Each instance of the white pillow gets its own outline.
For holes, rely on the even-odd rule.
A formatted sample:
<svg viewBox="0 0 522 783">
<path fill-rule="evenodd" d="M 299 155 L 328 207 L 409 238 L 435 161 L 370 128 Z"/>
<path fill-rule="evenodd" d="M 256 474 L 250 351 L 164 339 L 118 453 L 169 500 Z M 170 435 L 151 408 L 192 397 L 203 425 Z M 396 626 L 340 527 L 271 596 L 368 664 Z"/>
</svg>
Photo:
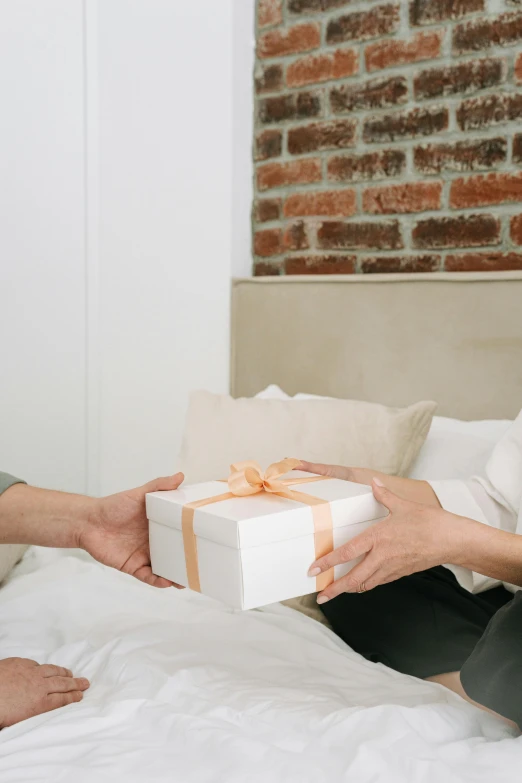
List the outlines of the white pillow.
<svg viewBox="0 0 522 783">
<path fill-rule="evenodd" d="M 205 392 L 194 392 L 191 396 L 182 445 L 180 463 L 188 484 L 227 477 L 231 463 L 254 459 L 264 466 L 287 457 L 297 457 L 316 462 L 343 464 L 364 464 L 389 474 L 406 475 L 425 440 L 436 405 L 431 402 L 420 402 L 406 408 L 388 408 L 379 404 L 348 400 L 295 400 L 234 398 Z"/>
<path fill-rule="evenodd" d="M 274 384 L 271 384 L 254 396 L 255 399 L 275 399 L 288 400 L 293 398 L 288 395 L 278 386 Z"/>
<path fill-rule="evenodd" d="M 495 445 L 509 428 L 512 422 L 508 420 L 496 420 L 464 421 L 450 418 L 434 416 L 429 433 L 409 473 L 411 478 L 426 480 L 468 479 L 471 475 L 484 475 L 486 464 Z M 301 400 L 306 399 L 333 399 L 299 392 L 292 398 L 276 385 L 271 385 L 258 395 L 273 399 Z"/>
<path fill-rule="evenodd" d="M 495 445 L 510 427 L 513 422 L 505 420 L 464 421 L 441 417 L 434 417 L 428 436 L 409 474 L 411 478 L 427 480 L 467 479 L 474 475 L 484 475 L 487 462 Z"/>
</svg>

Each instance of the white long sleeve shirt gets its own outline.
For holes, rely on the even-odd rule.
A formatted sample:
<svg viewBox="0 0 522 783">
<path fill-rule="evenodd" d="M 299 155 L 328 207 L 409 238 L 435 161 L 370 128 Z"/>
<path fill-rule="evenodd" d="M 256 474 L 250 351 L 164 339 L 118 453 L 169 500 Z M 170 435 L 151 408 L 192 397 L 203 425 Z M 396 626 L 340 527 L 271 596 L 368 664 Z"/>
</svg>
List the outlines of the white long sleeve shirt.
<svg viewBox="0 0 522 783">
<path fill-rule="evenodd" d="M 496 445 L 486 466 L 486 478 L 473 477 L 468 481 L 434 481 L 430 483 L 444 509 L 455 514 L 471 518 L 477 521 L 508 532 L 522 534 L 522 410 L 512 426 Z M 474 593 L 479 593 L 501 584 L 501 582 L 458 566 L 446 565 L 454 574 L 462 587 Z M 505 583 L 506 588 L 512 591 L 521 589 Z"/>
</svg>

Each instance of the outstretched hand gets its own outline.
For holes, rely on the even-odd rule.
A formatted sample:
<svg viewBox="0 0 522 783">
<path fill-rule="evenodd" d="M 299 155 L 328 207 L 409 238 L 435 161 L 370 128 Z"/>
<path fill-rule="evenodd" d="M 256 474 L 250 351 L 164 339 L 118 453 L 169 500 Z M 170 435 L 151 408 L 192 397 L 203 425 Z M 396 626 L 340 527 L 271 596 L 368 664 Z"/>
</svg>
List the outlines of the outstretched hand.
<svg viewBox="0 0 522 783">
<path fill-rule="evenodd" d="M 164 578 L 154 575 L 151 566 L 148 525 L 145 506 L 145 495 L 150 492 L 172 490 L 177 489 L 184 479 L 183 474 L 179 473 L 174 476 L 156 479 L 140 487 L 102 498 L 97 502 L 96 511 L 89 520 L 80 536 L 80 546 L 100 562 L 130 575 L 150 585 L 161 588 L 173 586 L 181 587 Z"/>
<path fill-rule="evenodd" d="M 479 524 L 471 520 L 453 515 L 441 509 L 399 498 L 379 481 L 374 479 L 372 487 L 375 498 L 388 509 L 389 515 L 382 521 L 374 525 L 342 546 L 313 563 L 309 571 L 309 576 L 314 576 L 333 567 L 362 557 L 361 561 L 347 574 L 330 585 L 318 596 L 317 603 L 322 604 L 344 592 L 364 592 L 407 575 L 446 563 L 455 563 L 462 558 L 469 536 L 474 533 L 468 528 Z"/>
</svg>

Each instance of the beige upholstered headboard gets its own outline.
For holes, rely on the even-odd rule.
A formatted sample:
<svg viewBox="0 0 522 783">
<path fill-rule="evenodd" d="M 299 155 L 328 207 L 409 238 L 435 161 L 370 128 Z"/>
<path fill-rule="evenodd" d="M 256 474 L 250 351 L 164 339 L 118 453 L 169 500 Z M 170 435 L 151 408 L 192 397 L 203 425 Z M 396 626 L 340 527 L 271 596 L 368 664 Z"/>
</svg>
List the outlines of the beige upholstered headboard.
<svg viewBox="0 0 522 783">
<path fill-rule="evenodd" d="M 419 400 L 433 399 L 439 403 L 439 415 L 468 419 L 485 418 L 513 418 L 522 407 L 522 272 L 487 273 L 285 277 L 238 279 L 233 282 L 231 391 L 234 396 L 251 396 L 272 382 L 278 384 L 291 395 L 300 391 L 383 403 L 400 407 Z"/>
</svg>

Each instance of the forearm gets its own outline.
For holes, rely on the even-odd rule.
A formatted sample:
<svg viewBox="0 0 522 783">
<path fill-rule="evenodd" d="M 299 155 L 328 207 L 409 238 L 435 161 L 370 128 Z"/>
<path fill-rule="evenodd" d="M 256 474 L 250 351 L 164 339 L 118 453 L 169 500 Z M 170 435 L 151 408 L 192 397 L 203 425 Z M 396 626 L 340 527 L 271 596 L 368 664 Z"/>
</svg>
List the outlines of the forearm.
<svg viewBox="0 0 522 783">
<path fill-rule="evenodd" d="M 513 533 L 509 533 L 472 520 L 465 520 L 465 524 L 469 524 L 466 536 L 466 546 L 460 548 L 460 552 L 451 561 L 452 563 L 500 581 L 522 586 L 522 536 Z M 459 520 L 463 522 L 463 518 L 452 516 L 457 524 Z"/>
<path fill-rule="evenodd" d="M 441 505 L 434 491 L 428 482 L 388 475 L 374 470 L 363 468 L 351 468 L 350 470 L 352 475 L 351 480 L 357 483 L 371 485 L 373 478 L 378 478 L 389 489 L 395 494 L 403 499 L 434 507 L 440 507 Z"/>
<path fill-rule="evenodd" d="M 0 544 L 16 543 L 69 548 L 77 547 L 81 529 L 96 510 L 96 500 L 85 496 L 42 489 L 16 483 L 0 495 Z"/>
</svg>

